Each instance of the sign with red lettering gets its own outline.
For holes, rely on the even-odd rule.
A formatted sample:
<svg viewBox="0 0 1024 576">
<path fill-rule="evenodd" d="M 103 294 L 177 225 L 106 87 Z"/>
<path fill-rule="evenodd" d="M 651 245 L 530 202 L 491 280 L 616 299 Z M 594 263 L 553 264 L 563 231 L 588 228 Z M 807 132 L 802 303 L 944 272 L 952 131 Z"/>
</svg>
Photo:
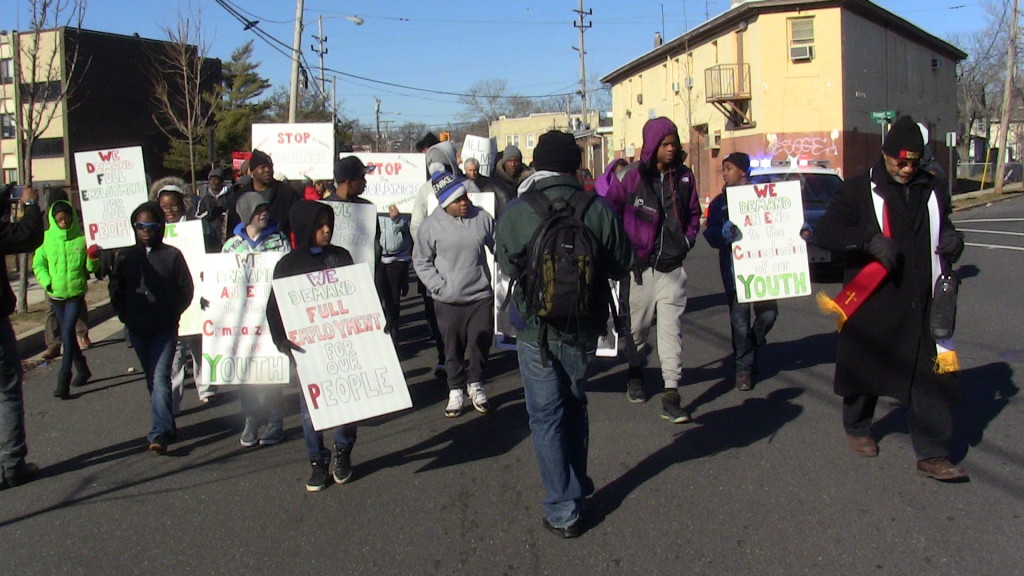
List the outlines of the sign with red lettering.
<svg viewBox="0 0 1024 576">
<path fill-rule="evenodd" d="M 195 289 L 193 299 L 189 306 L 183 313 L 179 321 L 178 335 L 183 336 L 200 334 L 203 314 L 200 304 L 201 288 L 201 272 L 204 266 L 206 253 L 202 225 L 202 220 L 190 220 L 166 224 L 164 231 L 164 243 L 181 251 L 189 268 Z"/>
<path fill-rule="evenodd" d="M 315 429 L 321 430 L 410 408 L 412 404 L 405 378 L 390 336 L 384 332 L 385 321 L 369 267 L 355 265 L 272 280 L 273 290 L 289 340 L 305 351 L 292 353 L 296 365 L 301 389 Z"/>
<path fill-rule="evenodd" d="M 804 219 L 800 181 L 784 181 L 771 183 L 731 187 L 727 188 L 727 202 L 730 222 L 742 232 L 741 239 L 732 243 L 732 262 L 738 301 L 742 303 L 805 296 L 812 294 L 807 244 L 801 236 Z"/>
<path fill-rule="evenodd" d="M 130 222 L 130 215 L 135 208 L 148 200 L 148 193 L 142 147 L 135 147 L 100 150 L 75 153 L 75 166 L 79 187 L 86 242 L 88 246 L 98 245 L 104 248 L 114 248 L 135 245 L 135 235 Z"/>
<path fill-rule="evenodd" d="M 417 152 L 412 153 L 358 153 L 353 155 L 357 157 L 368 167 L 373 167 L 373 171 L 366 175 L 366 189 L 360 196 L 372 202 L 383 212 L 387 212 L 387 208 L 394 203 L 401 212 L 407 213 L 411 212 L 415 196 L 420 187 L 427 181 L 425 162 L 425 156 Z M 351 155 L 342 152 L 341 157 Z"/>
<path fill-rule="evenodd" d="M 256 385 L 289 383 L 289 357 L 277 351 L 270 336 L 266 318 L 266 309 L 270 293 L 273 269 L 284 252 L 259 252 L 231 254 L 207 254 L 205 260 L 203 294 L 207 302 L 202 325 L 202 344 L 201 381 L 214 385 Z"/>
<path fill-rule="evenodd" d="M 285 176 L 291 180 L 301 180 L 307 178 L 314 180 L 333 180 L 334 146 L 334 126 L 330 123 L 304 123 L 300 124 L 252 124 L 252 138 L 253 148 L 266 152 L 273 160 L 275 174 Z"/>
</svg>

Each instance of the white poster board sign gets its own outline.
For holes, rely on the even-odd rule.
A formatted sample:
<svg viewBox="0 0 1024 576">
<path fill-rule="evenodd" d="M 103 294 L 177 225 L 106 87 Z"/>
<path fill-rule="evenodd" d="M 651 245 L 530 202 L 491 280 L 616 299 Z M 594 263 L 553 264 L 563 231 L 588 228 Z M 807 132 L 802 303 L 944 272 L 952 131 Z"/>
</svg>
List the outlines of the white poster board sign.
<svg viewBox="0 0 1024 576">
<path fill-rule="evenodd" d="M 333 209 L 335 217 L 334 226 L 331 244 L 342 247 L 348 250 L 356 263 L 368 263 L 372 272 L 374 266 L 376 229 L 377 223 L 377 208 L 372 204 L 330 201 L 320 201 Z"/>
<path fill-rule="evenodd" d="M 148 193 L 142 148 L 137 146 L 124 148 L 78 152 L 74 154 L 76 173 L 79 186 L 84 228 L 87 246 L 98 245 L 104 248 L 115 248 L 135 245 L 135 235 L 129 220 L 134 209 L 148 200 Z"/>
<path fill-rule="evenodd" d="M 489 177 L 491 176 L 491 168 L 495 161 L 497 154 L 497 147 L 494 139 L 479 136 L 467 135 L 464 140 L 461 155 L 463 161 L 468 158 L 474 158 L 480 162 L 480 173 Z"/>
<path fill-rule="evenodd" d="M 330 123 L 299 123 L 295 124 L 253 124 L 251 129 L 253 149 L 257 149 L 267 153 L 273 160 L 275 173 L 284 175 L 293 180 L 308 178 L 312 180 L 332 180 L 334 165 L 334 126 Z"/>
<path fill-rule="evenodd" d="M 366 188 L 361 197 L 374 203 L 380 211 L 387 212 L 387 208 L 394 203 L 402 213 L 410 213 L 418 190 L 427 181 L 426 172 L 425 155 L 421 153 L 357 153 L 352 155 L 356 156 L 368 167 L 373 166 L 373 171 L 366 175 Z M 342 153 L 341 158 L 350 154 Z"/>
<path fill-rule="evenodd" d="M 266 309 L 270 293 L 273 269 L 284 253 L 277 252 L 209 254 L 205 258 L 203 295 L 207 300 L 202 333 L 202 346 L 201 381 L 214 385 L 230 385 L 285 384 L 289 382 L 289 358 L 278 352 L 270 336 L 266 318 Z"/>
<path fill-rule="evenodd" d="M 293 353 L 302 390 L 315 430 L 321 430 L 409 408 L 412 404 L 403 372 L 390 336 L 384 332 L 385 321 L 370 270 L 364 266 L 349 266 L 273 280 L 273 289 L 289 340 L 306 351 Z"/>
<path fill-rule="evenodd" d="M 799 236 L 804 219 L 800 184 L 797 180 L 771 183 L 732 187 L 727 188 L 727 199 L 730 221 L 740 229 L 743 238 L 732 245 L 732 259 L 738 299 L 740 303 L 806 296 L 812 293 L 806 242 Z"/>
<path fill-rule="evenodd" d="M 180 250 L 189 268 L 194 287 L 193 299 L 189 306 L 183 313 L 179 321 L 178 335 L 183 336 L 200 334 L 202 330 L 203 314 L 200 304 L 202 293 L 202 284 L 201 273 L 205 266 L 205 245 L 201 220 L 192 220 L 165 225 L 163 242 Z"/>
</svg>

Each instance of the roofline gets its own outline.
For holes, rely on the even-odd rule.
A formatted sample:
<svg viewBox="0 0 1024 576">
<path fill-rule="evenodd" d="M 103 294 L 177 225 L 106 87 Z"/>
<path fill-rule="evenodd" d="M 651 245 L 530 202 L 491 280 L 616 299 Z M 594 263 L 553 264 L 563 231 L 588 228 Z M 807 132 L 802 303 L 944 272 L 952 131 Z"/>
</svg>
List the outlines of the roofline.
<svg viewBox="0 0 1024 576">
<path fill-rule="evenodd" d="M 881 24 L 914 40 L 955 61 L 967 59 L 967 54 L 958 47 L 927 32 L 906 20 L 867 0 L 748 0 L 731 8 L 725 12 L 686 32 L 682 35 L 640 56 L 601 78 L 602 83 L 613 84 L 661 62 L 666 58 L 689 51 L 692 47 L 702 45 L 720 37 L 723 31 L 737 28 L 749 19 L 763 13 L 796 12 L 802 10 L 836 7 L 844 8 L 873 22 Z"/>
</svg>

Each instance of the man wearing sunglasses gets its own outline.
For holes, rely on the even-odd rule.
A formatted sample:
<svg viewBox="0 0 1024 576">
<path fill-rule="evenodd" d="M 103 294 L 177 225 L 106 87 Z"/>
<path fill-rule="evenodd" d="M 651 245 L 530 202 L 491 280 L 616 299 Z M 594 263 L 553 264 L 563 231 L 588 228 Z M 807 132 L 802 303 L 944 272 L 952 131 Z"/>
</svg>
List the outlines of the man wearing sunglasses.
<svg viewBox="0 0 1024 576">
<path fill-rule="evenodd" d="M 874 457 L 879 449 L 870 432 L 878 396 L 894 397 L 908 406 L 907 419 L 919 474 L 945 482 L 967 481 L 965 469 L 950 463 L 947 446 L 952 436 L 951 406 L 957 401 L 958 389 L 955 362 L 943 366 L 953 342 L 934 338 L 929 315 L 937 277 L 959 259 L 964 247 L 963 237 L 951 224 L 946 193 L 937 187 L 933 175 L 919 168 L 926 143 L 918 126 L 908 115 L 898 119 L 884 140 L 881 156 L 867 172 L 845 182 L 815 229 L 814 242 L 824 249 L 847 250 L 846 287 L 835 301 L 843 307 L 833 391 L 843 397 L 842 417 L 848 445 L 857 455 Z"/>
</svg>

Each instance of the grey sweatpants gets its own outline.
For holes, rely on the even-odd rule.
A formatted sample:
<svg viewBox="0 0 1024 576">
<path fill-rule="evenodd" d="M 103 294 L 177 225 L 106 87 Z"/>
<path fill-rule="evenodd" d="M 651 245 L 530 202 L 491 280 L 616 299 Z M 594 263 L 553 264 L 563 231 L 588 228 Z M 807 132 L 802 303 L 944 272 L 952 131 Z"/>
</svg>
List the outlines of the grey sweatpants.
<svg viewBox="0 0 1024 576">
<path fill-rule="evenodd" d="M 665 274 L 649 268 L 641 274 L 641 285 L 630 275 L 629 310 L 630 330 L 634 346 L 625 346 L 628 365 L 635 368 L 643 366 L 648 352 L 648 339 L 651 328 L 657 317 L 657 344 L 665 387 L 674 388 L 679 386 L 682 370 L 682 339 L 683 317 L 687 301 L 686 291 L 687 277 L 685 270 L 681 267 Z"/>
</svg>

